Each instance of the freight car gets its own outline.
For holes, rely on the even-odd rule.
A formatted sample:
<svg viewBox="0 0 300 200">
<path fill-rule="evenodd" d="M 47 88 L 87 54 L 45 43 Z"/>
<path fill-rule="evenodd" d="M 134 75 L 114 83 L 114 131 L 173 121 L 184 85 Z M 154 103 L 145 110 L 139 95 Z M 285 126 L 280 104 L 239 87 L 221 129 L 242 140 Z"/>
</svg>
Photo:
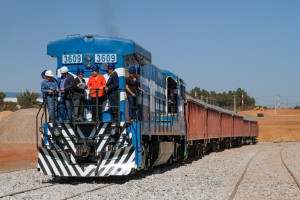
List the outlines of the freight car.
<svg viewBox="0 0 300 200">
<path fill-rule="evenodd" d="M 181 161 L 185 158 L 211 151 L 216 151 L 221 148 L 227 148 L 248 143 L 255 143 L 258 132 L 257 122 L 244 119 L 236 113 L 213 106 L 187 96 L 185 90 L 186 85 L 183 80 L 169 71 L 160 69 L 151 63 L 151 53 L 133 41 L 119 38 L 93 36 L 92 35 L 70 37 L 49 43 L 47 47 L 47 55 L 57 58 L 57 74 L 59 79 L 61 66 L 67 66 L 71 74 L 75 76 L 76 72 L 79 68 L 84 69 L 86 80 L 92 73 L 91 66 L 96 65 L 100 67 L 99 72 L 108 80 L 107 63 L 114 63 L 119 77 L 118 102 L 118 120 L 113 120 L 110 114 L 111 107 L 107 99 L 103 104 L 99 105 L 103 112 L 102 118 L 93 120 L 91 116 L 91 110 L 94 105 L 89 100 L 88 90 L 84 105 L 85 121 L 81 122 L 73 121 L 62 121 L 53 114 L 53 121 L 48 121 L 47 110 L 46 106 L 42 106 L 37 115 L 37 133 L 38 167 L 44 174 L 59 177 L 89 177 L 122 176 L 127 175 L 139 170 L 150 168 L 172 162 Z M 142 91 L 135 106 L 137 119 L 133 121 L 128 118 L 128 106 L 125 85 L 130 67 L 136 67 Z M 53 104 L 52 110 L 57 110 L 57 104 Z M 38 143 L 39 131 L 41 136 L 41 144 Z"/>
</svg>

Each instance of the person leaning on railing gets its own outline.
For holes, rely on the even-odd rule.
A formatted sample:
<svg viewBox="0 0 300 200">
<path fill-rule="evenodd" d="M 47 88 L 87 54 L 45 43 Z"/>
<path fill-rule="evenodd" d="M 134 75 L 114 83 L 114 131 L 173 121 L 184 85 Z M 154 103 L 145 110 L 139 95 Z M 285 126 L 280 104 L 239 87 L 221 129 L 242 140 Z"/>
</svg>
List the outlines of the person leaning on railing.
<svg viewBox="0 0 300 200">
<path fill-rule="evenodd" d="M 104 89 L 106 86 L 106 81 L 103 75 L 99 74 L 99 67 L 97 66 L 92 66 L 92 74 L 89 78 L 87 85 L 88 89 L 90 89 L 90 95 L 92 102 L 92 120 L 95 121 L 97 120 L 97 116 L 96 109 L 97 111 L 96 105 L 98 104 L 98 120 L 102 121 L 102 105 L 104 101 L 105 94 Z M 98 102 L 97 101 L 98 98 Z"/>
<path fill-rule="evenodd" d="M 46 99 L 46 103 L 48 110 L 49 116 L 49 120 L 50 124 L 54 119 L 52 118 L 53 112 L 56 119 L 57 116 L 56 113 L 57 113 L 56 109 L 57 109 L 56 103 L 57 105 L 57 98 L 56 98 L 58 91 L 59 93 L 58 85 L 56 81 L 53 77 L 53 74 L 51 70 L 47 70 L 45 73 L 45 77 L 46 77 L 42 83 L 41 84 L 41 91 L 43 94 L 45 101 Z M 53 110 L 53 103 L 54 105 L 54 111 Z"/>
</svg>

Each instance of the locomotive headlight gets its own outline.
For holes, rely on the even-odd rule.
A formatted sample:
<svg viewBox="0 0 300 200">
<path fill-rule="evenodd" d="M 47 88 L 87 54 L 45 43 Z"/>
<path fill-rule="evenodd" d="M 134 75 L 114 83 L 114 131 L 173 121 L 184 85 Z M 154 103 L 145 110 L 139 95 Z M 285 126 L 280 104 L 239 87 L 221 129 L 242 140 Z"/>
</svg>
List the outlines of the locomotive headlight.
<svg viewBox="0 0 300 200">
<path fill-rule="evenodd" d="M 61 136 L 61 131 L 58 127 L 54 127 L 52 132 L 52 136 L 54 138 L 52 139 L 59 140 Z"/>
<path fill-rule="evenodd" d="M 65 144 L 64 140 L 61 138 L 59 140 L 60 145 L 61 144 Z"/>
<path fill-rule="evenodd" d="M 116 127 L 112 127 L 110 131 L 110 135 L 113 136 L 117 135 L 118 133 L 118 128 Z"/>
<path fill-rule="evenodd" d="M 90 68 L 91 66 L 91 62 L 92 58 L 91 55 L 86 55 L 85 58 L 86 62 L 87 61 L 85 65 L 86 68 Z"/>
<path fill-rule="evenodd" d="M 91 56 L 90 55 L 86 55 L 85 58 L 86 61 L 89 62 L 91 61 Z"/>
<path fill-rule="evenodd" d="M 56 138 L 57 137 L 60 135 L 60 132 L 56 127 L 53 132 L 53 134 Z"/>
<path fill-rule="evenodd" d="M 90 68 L 91 67 L 91 63 L 89 62 L 88 62 L 85 64 L 86 68 Z"/>
</svg>

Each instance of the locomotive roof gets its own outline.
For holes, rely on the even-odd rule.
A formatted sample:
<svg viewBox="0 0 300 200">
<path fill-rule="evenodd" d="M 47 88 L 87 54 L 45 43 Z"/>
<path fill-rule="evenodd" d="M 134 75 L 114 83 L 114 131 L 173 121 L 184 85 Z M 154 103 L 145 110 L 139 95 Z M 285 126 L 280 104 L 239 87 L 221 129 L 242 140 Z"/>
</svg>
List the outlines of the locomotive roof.
<svg viewBox="0 0 300 200">
<path fill-rule="evenodd" d="M 151 53 L 142 47 L 132 40 L 115 37 L 105 37 L 94 35 L 89 35 L 83 36 L 75 35 L 77 36 L 68 37 L 64 39 L 53 41 L 48 43 L 47 48 L 47 55 L 55 57 L 65 54 L 69 53 L 75 54 L 79 52 L 79 47 L 83 51 L 93 53 L 99 50 L 99 48 L 105 50 L 109 51 L 113 51 L 119 54 L 124 55 L 136 54 L 145 60 L 145 63 L 151 63 Z M 107 48 L 109 45 L 109 49 Z"/>
</svg>

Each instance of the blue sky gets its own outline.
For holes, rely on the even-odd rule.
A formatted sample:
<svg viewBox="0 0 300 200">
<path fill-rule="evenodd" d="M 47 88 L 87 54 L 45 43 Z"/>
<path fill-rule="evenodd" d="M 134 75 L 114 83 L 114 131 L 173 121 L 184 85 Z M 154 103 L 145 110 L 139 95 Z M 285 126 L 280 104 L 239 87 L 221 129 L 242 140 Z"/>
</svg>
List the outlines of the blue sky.
<svg viewBox="0 0 300 200">
<path fill-rule="evenodd" d="M 26 89 L 39 93 L 41 80 L 40 75 L 41 71 L 45 69 L 55 70 L 56 60 L 46 55 L 46 49 L 47 43 L 54 40 L 66 38 L 67 34 L 94 34 L 104 36 L 115 36 L 134 40 L 152 53 L 152 63 L 161 68 L 170 70 L 181 77 L 186 81 L 189 90 L 196 86 L 209 91 L 223 92 L 240 88 L 244 89 L 250 96 L 255 98 L 258 104 L 273 106 L 276 96 L 280 94 L 280 101 L 284 104 L 300 104 L 299 76 L 300 72 L 300 1 L 296 0 L 200 0 L 181 1 L 163 0 L 140 1 L 136 0 L 26 0 L 0 0 L 0 48 L 1 68 L 0 91 L 9 92 L 20 92 Z"/>
</svg>

